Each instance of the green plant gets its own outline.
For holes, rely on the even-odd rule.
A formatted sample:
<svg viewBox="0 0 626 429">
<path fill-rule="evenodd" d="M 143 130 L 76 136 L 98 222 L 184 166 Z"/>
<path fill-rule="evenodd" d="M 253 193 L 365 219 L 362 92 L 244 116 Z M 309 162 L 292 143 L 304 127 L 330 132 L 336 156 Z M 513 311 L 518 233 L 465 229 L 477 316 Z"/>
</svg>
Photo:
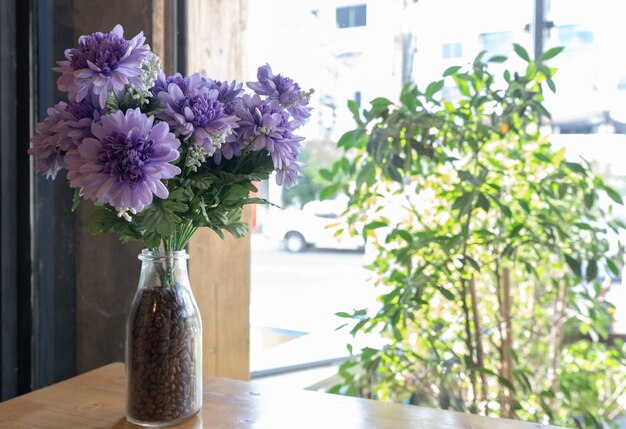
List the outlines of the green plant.
<svg viewBox="0 0 626 429">
<path fill-rule="evenodd" d="M 466 68 L 452 67 L 443 72 L 444 79 L 429 84 L 423 92 L 414 83 L 404 86 L 398 105 L 385 98 L 374 99 L 368 111 L 349 103 L 358 127 L 344 134 L 338 143 L 345 155 L 330 168 L 319 173 L 331 182 L 321 193 L 328 196 L 342 190 L 351 196 L 347 216 L 352 228 L 359 221 L 377 256 L 369 267 L 375 274 L 376 283 L 382 290 L 377 307 L 337 313 L 346 319 L 352 334 L 367 333 L 384 338 L 386 346 L 361 350 L 339 368 L 343 383 L 332 388 L 333 392 L 555 424 L 598 427 L 622 412 L 619 394 L 626 393 L 625 350 L 623 342 L 608 343 L 612 306 L 605 299 L 609 275 L 619 276 L 619 265 L 609 251 L 609 237 L 626 226 L 613 217 L 604 197 L 622 205 L 622 197 L 593 172 L 589 163 L 567 161 L 565 149 L 555 151 L 541 132 L 541 118 L 550 116 L 543 104 L 543 85 L 554 91 L 554 69 L 545 64 L 562 50 L 550 49 L 534 62 L 520 45 L 513 45 L 517 54 L 527 65 L 521 74 L 504 68 L 501 78 L 492 72 L 508 59 L 499 55 L 485 61 L 483 52 Z M 446 82 L 459 92 L 455 101 L 440 96 Z"/>
</svg>

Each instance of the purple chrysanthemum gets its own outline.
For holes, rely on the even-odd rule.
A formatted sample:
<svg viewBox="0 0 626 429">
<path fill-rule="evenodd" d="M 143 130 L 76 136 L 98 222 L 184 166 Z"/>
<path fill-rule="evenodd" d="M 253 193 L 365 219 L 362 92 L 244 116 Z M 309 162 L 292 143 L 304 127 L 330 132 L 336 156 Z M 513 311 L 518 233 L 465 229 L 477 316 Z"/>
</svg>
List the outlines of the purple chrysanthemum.
<svg viewBox="0 0 626 429">
<path fill-rule="evenodd" d="M 97 202 L 107 203 L 119 209 L 141 211 L 152 202 L 153 194 L 162 199 L 168 198 L 168 190 L 160 180 L 173 178 L 181 172 L 179 168 L 170 163 L 179 157 L 178 149 L 180 143 L 169 130 L 167 124 L 163 123 L 154 124 L 154 117 L 148 117 L 137 109 L 130 110 L 125 113 L 119 111 L 102 117 L 100 123 L 92 123 L 93 137 L 85 139 L 75 150 L 68 152 L 65 158 L 69 172 L 68 177 L 71 187 L 80 188 L 80 195 Z"/>
<path fill-rule="evenodd" d="M 226 115 L 234 115 L 236 107 L 243 93 L 243 85 L 234 81 L 229 82 L 211 81 L 209 88 L 219 91 L 218 100 L 224 107 L 224 111 Z"/>
<path fill-rule="evenodd" d="M 256 94 L 269 97 L 271 99 L 276 99 L 286 109 L 287 109 L 297 123 L 302 124 L 310 115 L 311 108 L 308 105 L 310 94 L 301 90 L 299 85 L 290 78 L 279 75 L 274 75 L 269 64 L 267 64 L 258 68 L 257 75 L 258 82 L 247 82 L 248 87 L 253 90 Z"/>
<path fill-rule="evenodd" d="M 123 38 L 123 28 L 117 24 L 110 33 L 97 32 L 90 35 L 84 35 L 79 38 L 79 47 L 65 50 L 66 61 L 59 61 L 53 70 L 62 73 L 57 82 L 60 91 L 67 92 L 70 100 L 81 101 L 92 93 L 97 96 L 99 107 L 104 108 L 109 91 L 114 91 L 121 95 L 127 83 L 140 90 L 147 90 L 142 79 L 144 71 L 142 67 L 144 61 L 151 62 L 149 45 L 144 44 L 145 38 L 142 31 L 130 41 Z"/>
<path fill-rule="evenodd" d="M 298 177 L 302 176 L 300 169 L 304 164 L 294 159 L 287 165 L 280 169 L 276 169 L 276 182 L 279 186 L 283 186 L 290 188 L 296 185 L 298 180 Z"/>
<path fill-rule="evenodd" d="M 68 140 L 65 131 L 65 120 L 64 113 L 67 107 L 67 103 L 61 102 L 47 109 L 48 115 L 44 121 L 36 124 L 36 132 L 31 141 L 32 145 L 28 152 L 31 155 L 37 158 L 36 170 L 41 173 L 45 173 L 48 178 L 55 178 L 57 173 L 65 167 L 64 157 L 67 150 Z"/>
<path fill-rule="evenodd" d="M 221 146 L 213 155 L 213 159 L 216 165 L 221 164 L 222 158 L 229 160 L 235 157 L 239 157 L 241 154 L 241 144 L 237 140 L 237 135 L 230 135 L 227 139 Z"/>
<path fill-rule="evenodd" d="M 172 76 L 166 76 L 162 72 L 158 77 L 154 86 L 151 90 L 153 95 L 157 97 L 159 93 L 163 91 L 167 91 L 169 83 L 174 83 L 179 86 L 184 93 L 188 92 L 189 88 L 190 81 L 189 77 L 185 77 L 178 73 Z"/>
<path fill-rule="evenodd" d="M 173 129 L 175 134 L 187 140 L 193 136 L 196 145 L 204 148 L 208 155 L 213 155 L 221 146 L 237 124 L 237 117 L 224 114 L 224 107 L 218 100 L 219 92 L 208 87 L 196 79 L 194 74 L 190 79 L 185 92 L 176 82 L 169 83 L 166 91 L 159 92 L 158 96 L 162 110 L 156 117 L 167 122 Z"/>
<path fill-rule="evenodd" d="M 31 140 L 32 146 L 28 153 L 37 158 L 37 171 L 44 173 L 50 178 L 55 178 L 59 170 L 65 168 L 64 156 L 68 152 L 76 148 L 84 138 L 91 136 L 90 128 L 93 121 L 99 119 L 100 111 L 94 107 L 90 100 L 85 99 L 79 103 L 74 101 L 67 103 L 61 102 L 48 109 L 46 119 L 36 125 L 36 132 Z"/>
<path fill-rule="evenodd" d="M 263 100 L 257 95 L 252 96 L 244 95 L 241 101 L 237 106 L 237 116 L 241 119 L 237 131 L 239 147 L 250 147 L 251 150 L 256 151 L 263 149 L 270 153 L 275 169 L 284 173 L 276 178 L 281 181 L 286 177 L 286 183 L 294 184 L 297 173 L 302 164 L 297 161 L 300 149 L 300 143 L 304 137 L 293 135 L 294 123 L 289 121 L 289 117 L 285 110 L 279 105 L 277 100 Z"/>
<path fill-rule="evenodd" d="M 103 111 L 95 106 L 93 102 L 88 97 L 79 102 L 73 101 L 68 103 L 66 110 L 66 122 L 67 136 L 73 141 L 73 146 L 66 149 L 67 152 L 79 144 L 84 138 L 91 137 L 91 126 L 94 121 L 98 122 Z"/>
</svg>

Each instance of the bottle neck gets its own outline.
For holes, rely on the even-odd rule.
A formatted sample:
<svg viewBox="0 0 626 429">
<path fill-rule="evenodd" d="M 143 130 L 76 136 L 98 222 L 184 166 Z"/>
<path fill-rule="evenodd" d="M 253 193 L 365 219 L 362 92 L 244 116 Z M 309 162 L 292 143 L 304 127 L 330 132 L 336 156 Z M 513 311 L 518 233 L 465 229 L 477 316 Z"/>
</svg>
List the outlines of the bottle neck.
<svg viewBox="0 0 626 429">
<path fill-rule="evenodd" d="M 189 282 L 187 268 L 187 261 L 190 257 L 185 250 L 179 251 L 152 251 L 145 248 L 138 257 L 142 262 L 141 276 L 139 283 L 139 288 L 165 287 L 163 288 L 180 287 L 189 287 Z"/>
</svg>

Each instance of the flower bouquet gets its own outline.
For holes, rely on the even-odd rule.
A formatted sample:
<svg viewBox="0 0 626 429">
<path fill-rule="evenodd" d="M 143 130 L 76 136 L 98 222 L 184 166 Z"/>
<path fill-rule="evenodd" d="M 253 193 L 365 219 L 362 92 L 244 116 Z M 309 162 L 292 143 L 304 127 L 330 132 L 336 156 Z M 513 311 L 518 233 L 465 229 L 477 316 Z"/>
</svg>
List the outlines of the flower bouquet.
<svg viewBox="0 0 626 429">
<path fill-rule="evenodd" d="M 248 228 L 240 219 L 243 205 L 266 202 L 248 195 L 257 189 L 253 183 L 265 179 L 274 171 L 278 185 L 294 186 L 302 165 L 298 160 L 301 138 L 293 133 L 310 117 L 309 99 L 312 91 L 305 92 L 290 78 L 273 74 L 269 64 L 258 68 L 257 82 L 247 82 L 252 94 L 245 93 L 240 83 L 213 80 L 203 74 L 165 76 L 161 71 L 159 58 L 149 48 L 142 33 L 129 40 L 124 39 L 122 27 L 117 25 L 111 32 L 80 36 L 79 46 L 65 51 L 66 60 L 52 70 L 62 73 L 57 82 L 59 90 L 68 94 L 68 101 L 59 103 L 48 109 L 48 116 L 37 126 L 29 153 L 37 158 L 37 170 L 53 179 L 61 169 L 67 169 L 68 184 L 75 189 L 74 205 L 84 198 L 99 205 L 88 228 L 91 233 L 111 232 L 118 234 L 122 241 L 142 240 L 148 249 L 182 250 L 198 227 L 209 227 L 221 236 L 227 231 L 237 237 L 244 235 Z"/>
<path fill-rule="evenodd" d="M 298 159 L 302 137 L 293 134 L 310 116 L 309 99 L 313 91 L 304 91 L 290 78 L 274 74 L 268 64 L 258 68 L 257 81 L 247 83 L 248 93 L 241 83 L 214 80 L 203 74 L 165 76 L 161 70 L 160 61 L 146 43 L 142 32 L 130 40 L 124 38 L 122 27 L 118 25 L 110 32 L 80 36 L 77 47 L 65 51 L 66 60 L 58 62 L 58 89 L 69 97 L 48 109 L 48 116 L 37 125 L 29 153 L 36 158 L 38 171 L 53 179 L 64 168 L 69 186 L 75 189 L 74 208 L 83 200 L 90 200 L 97 206 L 88 225 L 90 233 L 116 233 L 122 241 L 142 240 L 147 249 L 139 256 L 143 263 L 139 288 L 132 307 L 127 329 L 127 372 L 129 379 L 128 418 L 141 424 L 175 423 L 198 413 L 201 402 L 201 351 L 200 318 L 188 285 L 185 247 L 197 228 L 208 227 L 223 237 L 224 230 L 238 238 L 249 230 L 241 218 L 244 205 L 268 202 L 249 195 L 257 190 L 255 183 L 268 178 L 273 172 L 279 185 L 292 186 L 296 183 L 301 165 Z"/>
</svg>

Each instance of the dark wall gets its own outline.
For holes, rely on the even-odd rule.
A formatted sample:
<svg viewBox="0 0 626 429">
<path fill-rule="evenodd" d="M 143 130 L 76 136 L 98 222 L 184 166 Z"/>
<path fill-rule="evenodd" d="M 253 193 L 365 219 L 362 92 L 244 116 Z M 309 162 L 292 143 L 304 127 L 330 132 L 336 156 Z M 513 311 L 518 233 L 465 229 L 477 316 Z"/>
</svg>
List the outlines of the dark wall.
<svg viewBox="0 0 626 429">
<path fill-rule="evenodd" d="M 32 182 L 31 207 L 32 218 L 31 235 L 33 270 L 31 282 L 33 319 L 32 330 L 32 382 L 33 388 L 42 387 L 67 378 L 75 374 L 75 306 L 74 290 L 75 286 L 74 263 L 74 220 L 71 212 L 72 192 L 68 187 L 63 172 L 54 181 L 32 172 L 30 178 Z M 40 0 L 31 6 L 31 47 L 33 60 L 30 67 L 33 78 L 30 96 L 33 107 L 31 111 L 33 122 L 39 122 L 46 117 L 48 108 L 63 98 L 56 88 L 56 77 L 49 70 L 56 59 L 62 58 L 65 47 L 72 42 L 72 0 Z M 21 154 L 27 150 L 32 127 L 28 134 L 19 139 L 18 145 Z M 19 38 L 27 39 L 23 28 Z"/>
<path fill-rule="evenodd" d="M 151 45 L 153 32 L 160 37 L 155 41 L 168 72 L 172 72 L 176 55 L 183 52 L 176 40 L 176 12 L 185 4 L 174 0 L 1 0 L 0 5 L 0 153 L 0 400 L 4 400 L 108 363 L 124 359 L 124 328 L 126 315 L 137 285 L 140 265 L 137 256 L 142 246 L 137 243 L 122 245 L 115 236 L 90 236 L 83 230 L 93 208 L 89 202 L 82 202 L 75 214 L 71 210 L 73 193 L 67 183 L 64 172 L 58 174 L 55 181 L 34 173 L 34 161 L 27 153 L 35 123 L 45 119 L 47 108 L 67 97 L 56 89 L 57 73 L 50 69 L 63 57 L 63 50 L 76 46 L 78 36 L 98 31 L 109 31 L 118 23 L 123 25 L 128 39 L 143 30 Z"/>
<path fill-rule="evenodd" d="M 19 339 L 18 316 L 18 267 L 19 261 L 17 253 L 18 233 L 18 205 L 17 132 L 17 55 L 16 36 L 17 16 L 16 5 L 11 2 L 0 2 L 0 110 L 2 114 L 0 118 L 0 322 L 1 367 L 0 376 L 0 394 L 2 399 L 14 396 L 18 390 L 18 381 L 22 375 L 18 373 L 18 343 Z"/>
<path fill-rule="evenodd" d="M 36 86 L 36 62 L 32 60 L 35 54 L 34 24 L 36 11 L 31 1 L 0 1 L 0 112 L 0 215 L 0 399 L 4 400 L 28 391 L 37 386 L 38 368 L 41 357 L 38 352 L 37 327 L 39 322 L 46 323 L 45 319 L 40 321 L 33 305 L 37 297 L 36 265 L 32 257 L 34 251 L 32 226 L 35 218 L 34 187 L 29 157 L 27 153 L 36 106 L 35 90 Z"/>
</svg>

